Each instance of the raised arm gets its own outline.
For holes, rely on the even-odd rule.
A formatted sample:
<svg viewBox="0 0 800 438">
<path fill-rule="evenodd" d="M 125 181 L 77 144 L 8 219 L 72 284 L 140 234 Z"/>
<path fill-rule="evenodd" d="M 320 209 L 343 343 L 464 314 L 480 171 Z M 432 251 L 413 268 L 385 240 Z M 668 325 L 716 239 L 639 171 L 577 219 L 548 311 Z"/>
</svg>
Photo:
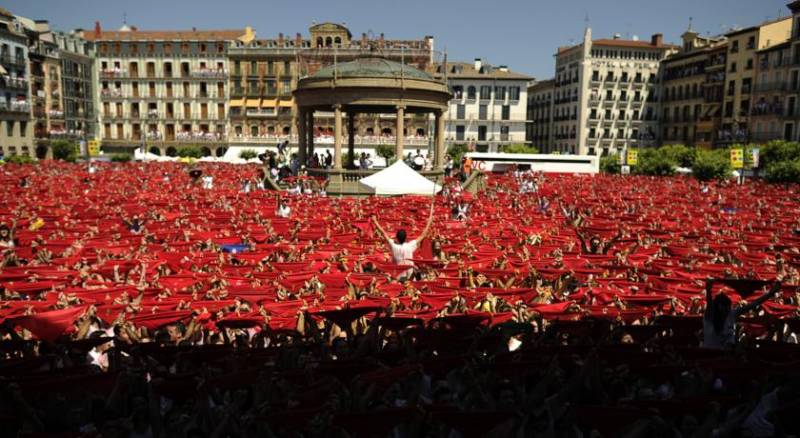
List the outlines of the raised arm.
<svg viewBox="0 0 800 438">
<path fill-rule="evenodd" d="M 746 313 L 759 307 L 765 302 L 770 299 L 780 291 L 782 283 L 781 281 L 776 281 L 768 292 L 764 294 L 760 297 L 752 302 L 746 305 L 739 307 L 735 310 L 737 316 Z"/>
<path fill-rule="evenodd" d="M 424 229 L 420 235 L 416 240 L 420 242 L 426 238 L 430 230 L 433 221 L 434 205 L 435 204 L 431 203 L 430 211 L 428 220 Z"/>
<path fill-rule="evenodd" d="M 583 253 L 589 253 L 590 251 L 587 245 L 584 235 L 577 228 L 576 230 L 576 234 L 581 244 L 581 248 Z"/>
<path fill-rule="evenodd" d="M 384 229 L 382 228 L 378 222 L 377 218 L 373 215 L 372 220 L 372 221 L 376 229 L 381 237 L 385 240 L 387 244 L 391 244 L 391 239 Z"/>
<path fill-rule="evenodd" d="M 615 244 L 622 238 L 623 234 L 623 232 L 621 228 L 618 233 L 618 234 L 605 244 L 603 250 L 603 254 L 607 254 L 607 253 L 611 248 L 614 244 Z"/>
</svg>

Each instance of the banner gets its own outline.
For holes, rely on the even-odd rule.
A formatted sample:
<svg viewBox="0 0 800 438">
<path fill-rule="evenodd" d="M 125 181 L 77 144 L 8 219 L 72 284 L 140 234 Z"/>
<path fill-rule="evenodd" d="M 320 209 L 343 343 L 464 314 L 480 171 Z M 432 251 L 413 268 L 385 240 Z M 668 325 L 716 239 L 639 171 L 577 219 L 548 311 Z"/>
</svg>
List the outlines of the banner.
<svg viewBox="0 0 800 438">
<path fill-rule="evenodd" d="M 89 156 L 93 156 L 91 157 L 98 156 L 100 153 L 100 142 L 97 140 L 90 140 L 88 143 L 88 152 Z"/>
<path fill-rule="evenodd" d="M 730 154 L 731 166 L 735 169 L 742 169 L 744 166 L 744 156 L 743 149 L 740 148 L 730 149 Z"/>
<path fill-rule="evenodd" d="M 637 165 L 638 163 L 638 149 L 629 149 L 627 152 L 627 164 L 630 166 Z"/>
</svg>

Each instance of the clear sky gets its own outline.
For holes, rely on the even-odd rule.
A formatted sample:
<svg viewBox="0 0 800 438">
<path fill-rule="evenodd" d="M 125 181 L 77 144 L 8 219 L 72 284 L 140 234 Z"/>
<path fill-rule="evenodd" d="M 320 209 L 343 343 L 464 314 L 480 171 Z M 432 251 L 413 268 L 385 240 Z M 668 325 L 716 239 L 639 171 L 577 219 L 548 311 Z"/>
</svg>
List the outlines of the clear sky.
<svg viewBox="0 0 800 438">
<path fill-rule="evenodd" d="M 312 21 L 345 23 L 356 37 L 363 32 L 382 33 L 389 39 L 410 39 L 433 35 L 437 49 L 446 49 L 450 60 L 468 61 L 479 57 L 494 65 L 506 64 L 513 70 L 543 79 L 553 75 L 553 54 L 558 46 L 571 44 L 581 40 L 587 15 L 595 37 L 609 37 L 615 33 L 647 40 L 654 33 L 663 33 L 667 42 L 678 42 L 692 16 L 695 30 L 703 34 L 720 34 L 736 26 L 742 27 L 789 14 L 786 0 L 281 0 L 3 0 L 1 5 L 15 14 L 35 19 L 47 19 L 55 29 L 92 28 L 97 19 L 105 29 L 116 29 L 122 25 L 124 13 L 128 23 L 141 29 L 242 28 L 248 24 L 255 29 L 258 37 L 273 38 L 281 32 L 288 36 L 300 32 L 305 36 Z"/>
</svg>

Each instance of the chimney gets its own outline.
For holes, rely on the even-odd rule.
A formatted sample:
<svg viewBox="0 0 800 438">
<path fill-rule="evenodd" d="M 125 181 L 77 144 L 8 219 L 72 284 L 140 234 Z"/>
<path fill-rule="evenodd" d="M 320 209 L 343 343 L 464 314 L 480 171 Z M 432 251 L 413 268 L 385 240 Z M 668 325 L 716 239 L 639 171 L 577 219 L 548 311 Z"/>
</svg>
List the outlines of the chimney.
<svg viewBox="0 0 800 438">
<path fill-rule="evenodd" d="M 278 39 L 278 43 L 279 47 L 283 47 L 284 45 L 284 35 L 283 33 L 279 33 Z"/>
<path fill-rule="evenodd" d="M 295 44 L 296 47 L 302 47 L 302 37 L 300 33 L 298 33 L 300 32 L 296 33 Z"/>
<path fill-rule="evenodd" d="M 651 45 L 656 46 L 662 46 L 663 44 L 663 34 L 659 33 L 652 35 L 651 41 Z"/>
<path fill-rule="evenodd" d="M 99 21 L 96 21 L 95 23 L 94 34 L 96 39 L 100 39 L 102 34 L 101 25 Z"/>
<path fill-rule="evenodd" d="M 502 72 L 507 72 L 509 71 L 507 66 L 505 65 L 501 65 L 497 68 Z"/>
<path fill-rule="evenodd" d="M 474 69 L 479 72 L 480 72 L 482 65 L 482 59 L 480 58 L 475 58 L 474 61 Z"/>
</svg>

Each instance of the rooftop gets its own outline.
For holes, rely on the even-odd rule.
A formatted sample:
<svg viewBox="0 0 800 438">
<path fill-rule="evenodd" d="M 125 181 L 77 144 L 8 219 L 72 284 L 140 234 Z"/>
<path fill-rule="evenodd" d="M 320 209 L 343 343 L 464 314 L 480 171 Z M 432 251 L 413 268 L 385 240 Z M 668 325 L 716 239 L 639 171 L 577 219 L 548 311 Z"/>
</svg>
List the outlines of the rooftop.
<svg viewBox="0 0 800 438">
<path fill-rule="evenodd" d="M 380 57 L 364 57 L 350 61 L 333 65 L 329 65 L 319 70 L 310 77 L 317 79 L 333 78 L 334 74 L 338 78 L 375 77 L 402 77 L 414 79 L 432 80 L 433 78 L 427 73 L 412 66 L 406 65 Z"/>
<path fill-rule="evenodd" d="M 448 79 L 495 79 L 520 80 L 533 80 L 533 77 L 520 73 L 509 70 L 506 66 L 493 66 L 481 61 L 477 70 L 476 63 L 456 62 L 447 62 L 447 75 Z M 437 75 L 443 75 L 443 64 L 439 63 L 436 67 Z"/>
<path fill-rule="evenodd" d="M 93 31 L 89 30 L 84 32 L 84 38 L 90 41 L 200 41 L 230 41 L 236 39 L 245 33 L 245 29 L 235 30 L 195 30 L 173 31 L 161 31 L 157 30 L 147 31 L 141 31 L 131 27 L 131 31 Z"/>
</svg>

